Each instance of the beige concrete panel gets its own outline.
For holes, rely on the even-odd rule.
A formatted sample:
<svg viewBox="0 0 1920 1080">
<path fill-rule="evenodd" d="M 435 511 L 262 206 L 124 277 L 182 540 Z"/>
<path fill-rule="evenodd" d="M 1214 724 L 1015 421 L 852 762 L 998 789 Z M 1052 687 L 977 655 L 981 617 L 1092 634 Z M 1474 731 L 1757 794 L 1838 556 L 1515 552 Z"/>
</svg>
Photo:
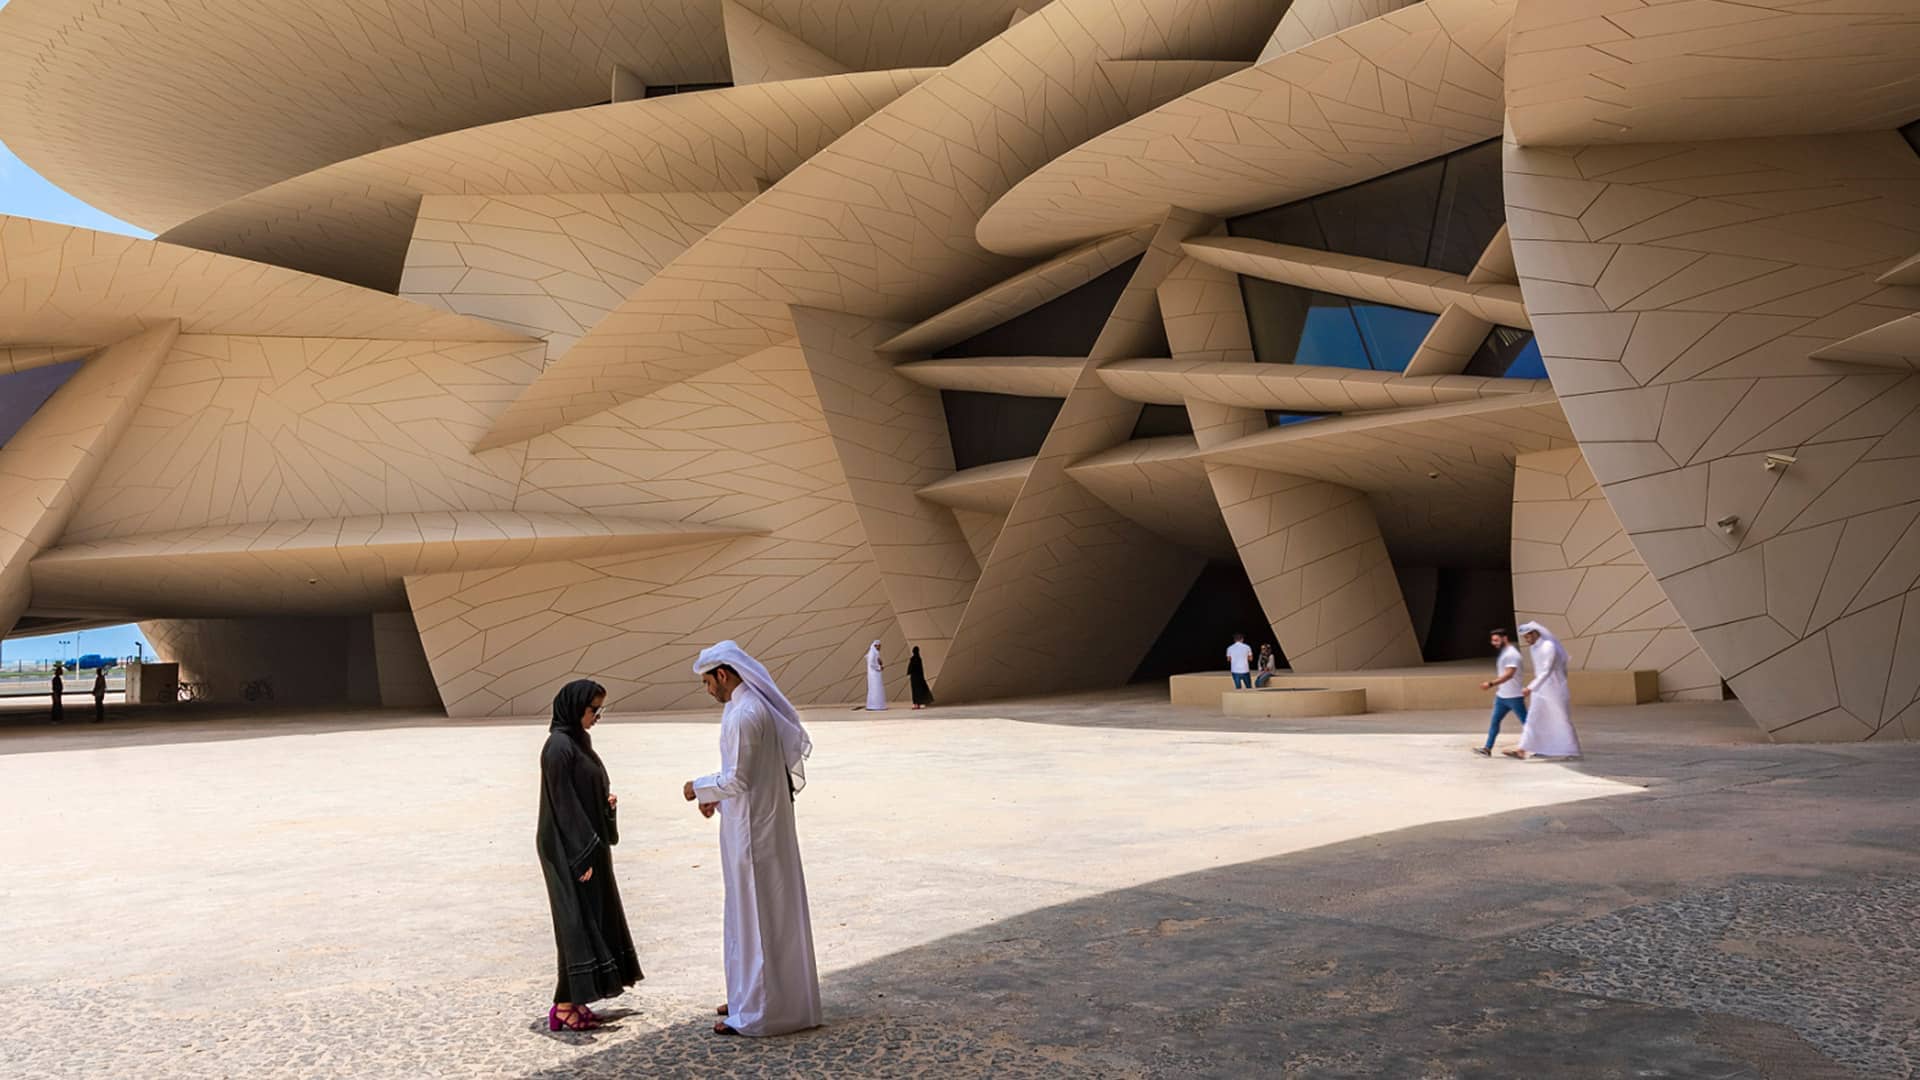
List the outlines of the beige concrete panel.
<svg viewBox="0 0 1920 1080">
<path fill-rule="evenodd" d="M 1193 361 L 1174 359 L 1121 360 L 1100 367 L 1098 374 L 1107 387 L 1124 398 L 1147 403 L 1178 404 L 1200 401 L 1244 408 L 1329 412 L 1376 411 L 1537 394 L 1548 388 L 1545 381 L 1453 375 L 1405 376 L 1397 372 L 1310 365 Z"/>
<path fill-rule="evenodd" d="M 1909 314 L 1817 350 L 1811 354 L 1816 358 L 1911 370 L 1920 367 L 1920 314 Z"/>
<path fill-rule="evenodd" d="M 1183 257 L 1157 289 L 1158 304 L 1172 356 L 1175 361 L 1248 364 L 1255 360 L 1239 278 L 1232 273 Z"/>
<path fill-rule="evenodd" d="M 404 609 L 403 579 L 412 575 L 497 568 L 707 543 L 750 533 L 745 529 L 572 514 L 529 513 L 497 510 L 371 515 L 360 517 L 218 525 L 63 544 L 41 553 L 31 564 L 35 604 L 55 608 L 108 604 L 149 617 L 179 618 L 279 614 L 343 614 Z"/>
<path fill-rule="evenodd" d="M 1468 276 L 1468 284 L 1503 283 L 1518 283 L 1509 228 L 1504 222 Z"/>
<path fill-rule="evenodd" d="M 1692 637 L 1625 534 L 1578 449 L 1570 448 L 1518 455 L 1513 508 L 1513 573 L 1516 621 L 1540 621 L 1555 631 L 1579 667 L 1659 671 L 1662 700 L 1720 700 L 1720 675 Z"/>
<path fill-rule="evenodd" d="M 1537 286 L 1592 276 L 1596 286 L 1553 316 L 1536 313 L 1535 328 L 1570 422 L 1611 505 L 1685 624 L 1764 729 L 1781 738 L 1869 737 L 1894 725 L 1913 697 L 1864 695 L 1863 685 L 1893 686 L 1903 681 L 1897 654 L 1859 643 L 1886 604 L 1914 593 L 1920 571 L 1902 551 L 1910 507 L 1920 502 L 1919 375 L 1813 358 L 1913 314 L 1920 291 L 1878 281 L 1920 247 L 1920 161 L 1895 133 L 1878 132 L 1701 143 L 1507 150 L 1506 185 L 1516 262 L 1530 304 Z"/>
<path fill-rule="evenodd" d="M 729 76 L 722 10 L 713 0 L 648 0 L 644 3 L 539 2 L 451 9 L 432 0 L 344 1 L 316 6 L 265 0 L 203 0 L 188 7 L 162 0 L 130 0 L 97 10 L 55 0 L 27 0 L 5 12 L 0 42 L 0 137 L 45 176 L 94 205 L 148 228 L 163 229 L 239 196 L 310 170 L 422 137 L 607 101 L 609 71 L 618 65 L 652 85 L 717 83 Z M 838 0 L 741 0 L 745 10 L 860 70 L 945 66 L 1002 31 L 1015 0 Z M 209 45 L 209 26 L 221 28 L 220 46 Z"/>
<path fill-rule="evenodd" d="M 873 561 L 862 550 L 774 536 L 668 552 L 409 578 L 406 588 L 435 679 L 450 716 L 542 715 L 557 688 L 573 678 L 593 678 L 608 687 L 610 708 L 624 712 L 699 707 L 704 694 L 689 668 L 699 650 L 723 638 L 734 638 L 766 664 L 791 698 L 802 705 L 858 700 L 864 694 L 863 655 L 869 642 L 880 639 L 890 657 L 906 649 Z"/>
<path fill-rule="evenodd" d="M 1532 325 L 1517 285 L 1497 283 L 1470 285 L 1465 277 L 1444 271 L 1246 238 L 1208 237 L 1189 241 L 1183 246 L 1187 254 L 1198 260 L 1238 274 L 1436 314 L 1454 306 L 1485 322 L 1524 328 Z"/>
<path fill-rule="evenodd" d="M 993 546 L 1005 525 L 1006 518 L 1005 514 L 990 514 L 961 509 L 954 509 L 955 517 L 977 562 L 984 563 L 990 557 Z"/>
<path fill-rule="evenodd" d="M 422 199 L 399 288 L 402 297 L 430 306 L 487 320 L 517 334 L 546 341 L 548 361 L 560 355 L 611 310 L 683 250 L 753 198 L 755 191 L 643 194 L 565 194 L 530 196 L 427 196 Z"/>
<path fill-rule="evenodd" d="M 918 384 L 936 389 L 964 390 L 1032 397 L 1063 398 L 1073 388 L 1085 358 L 1036 356 L 1029 357 L 963 358 L 916 361 L 897 365 L 894 370 L 900 375 Z"/>
<path fill-rule="evenodd" d="M 1920 254 L 1917 254 L 1877 277 L 1875 282 L 1885 285 L 1898 285 L 1913 286 L 1920 285 Z"/>
<path fill-rule="evenodd" d="M 48 366 L 87 356 L 98 350 L 92 346 L 20 346 L 12 347 L 0 346 L 0 376 L 36 368 Z"/>
<path fill-rule="evenodd" d="M 500 196 L 755 191 L 780 178 L 879 108 L 919 83 L 931 69 L 883 71 L 691 93 L 536 115 L 420 139 L 326 166 L 236 198 L 166 231 L 162 239 L 389 291 L 397 288 L 421 198 L 436 195 Z"/>
<path fill-rule="evenodd" d="M 1295 672 L 1344 671 L 1419 664 L 1421 653 L 1390 558 L 1366 495 L 1351 488 L 1251 467 L 1208 462 L 1208 474 L 1223 515 L 1278 644 Z"/>
<path fill-rule="evenodd" d="M 167 244 L 0 214 L 0 340 L 79 346 L 124 338 L 159 325 L 178 322 L 182 333 L 300 335 L 457 341 L 516 341 L 521 336 L 486 323 L 368 290 L 278 268 Z"/>
<path fill-rule="evenodd" d="M 982 249 L 972 235 L 981 212 L 1014 181 L 1092 135 L 1241 65 L 1230 58 L 1270 32 L 1275 11 L 1257 0 L 1121 0 L 1056 0 L 880 110 L 777 183 L 658 274 L 540 378 L 499 423 L 484 445 L 508 444 L 598 411 L 791 337 L 791 307 L 810 307 L 893 321 L 920 318 L 1007 276 L 1015 267 Z"/>
<path fill-rule="evenodd" d="M 1237 553 L 1206 475 L 1206 468 L 1196 455 L 1197 444 L 1192 436 L 1172 436 L 1128 441 L 1069 466 L 1066 474 L 1109 506 L 1164 539 L 1213 559 L 1231 560 Z"/>
<path fill-rule="evenodd" d="M 941 670 L 980 570 L 951 510 L 919 497 L 919 490 L 954 473 L 939 393 L 903 378 L 876 346 L 899 331 L 898 325 L 810 309 L 796 309 L 791 317 L 800 333 L 799 342 L 876 564 L 906 640 L 921 647 L 930 679 Z"/>
<path fill-rule="evenodd" d="M 846 73 L 848 66 L 815 48 L 794 35 L 753 13 L 734 0 L 721 0 L 721 10 L 732 82 L 737 86 Z"/>
<path fill-rule="evenodd" d="M 1074 290 L 1147 250 L 1157 226 L 1148 225 L 1092 241 L 1043 262 L 986 289 L 907 329 L 883 345 L 883 352 L 935 352 L 1009 320 Z"/>
<path fill-rule="evenodd" d="M 0 637 L 9 632 L 27 607 L 31 594 L 30 561 L 64 535 L 83 497 L 88 493 L 152 384 L 178 328 L 166 324 L 112 346 L 85 363 L 0 448 Z"/>
<path fill-rule="evenodd" d="M 1920 81 L 1914 74 L 1913 56 L 1920 55 L 1920 12 L 1905 4 L 1832 5 L 1783 0 L 1712 4 L 1697 0 L 1632 0 L 1598 5 L 1589 0 L 1527 0 L 1514 22 L 1506 82 L 1511 129 L 1522 145 L 1640 144 L 1719 139 L 1765 131 L 1784 136 L 1835 131 L 1892 129 L 1920 111 Z"/>
<path fill-rule="evenodd" d="M 1575 445 L 1550 390 L 1468 403 L 1335 417 L 1266 430 L 1202 450 L 1209 463 L 1245 465 L 1301 479 L 1315 479 L 1364 493 L 1371 500 L 1376 527 L 1400 558 L 1414 565 L 1498 566 L 1506 561 L 1515 456 L 1527 452 Z"/>
<path fill-rule="evenodd" d="M 961 509 L 1003 518 L 1009 514 L 1035 463 L 1035 458 L 1029 457 L 984 465 L 959 471 L 918 489 L 917 493 L 920 498 L 957 510 Z"/>
<path fill-rule="evenodd" d="M 370 618 L 380 703 L 384 708 L 443 709 L 411 611 L 374 613 Z"/>
<path fill-rule="evenodd" d="M 1315 41 L 1365 21 L 1408 6 L 1418 0 L 1293 0 L 1255 63 L 1263 63 L 1285 52 L 1304 47 Z"/>
<path fill-rule="evenodd" d="M 1122 682 L 1129 677 L 1200 571 L 1202 556 L 1175 546 L 1107 503 L 1068 474 L 1070 465 L 1127 441 L 1140 408 L 1105 389 L 1095 370 L 1101 363 L 1151 347 L 1161 336 L 1158 289 L 1183 261 L 1179 243 L 1216 225 L 1211 219 L 1179 211 L 1168 214 L 1119 297 L 1072 392 L 1068 394 L 969 599 L 940 687 L 952 699 L 1004 697 L 1038 688 L 1069 689 Z M 1102 645 L 1090 655 L 1085 643 L 1097 640 Z"/>
<path fill-rule="evenodd" d="M 522 565 L 516 569 L 409 578 L 408 588 L 444 699 L 456 715 L 541 712 L 559 682 L 574 675 L 597 678 L 614 690 L 618 709 L 698 704 L 686 672 L 692 654 L 716 639 L 736 636 L 763 658 L 780 658 L 783 686 L 809 703 L 856 700 L 862 692 L 861 657 L 870 641 L 884 636 L 894 656 L 903 640 L 832 430 L 801 347 L 786 343 L 530 441 L 516 506 L 522 511 L 632 517 L 679 522 L 684 529 L 751 529 L 761 537 L 697 550 Z M 937 402 L 902 433 L 945 453 Z M 869 473 L 871 460 L 855 447 L 849 464 Z M 921 582 L 901 586 L 915 603 Z M 871 436 L 855 421 L 851 438 Z"/>
<path fill-rule="evenodd" d="M 1112 125 L 1021 180 L 981 218 L 977 238 L 989 251 L 1031 255 L 1154 220 L 1174 206 L 1225 217 L 1340 188 L 1491 138 L 1502 131 L 1501 76 L 1512 0 L 1426 0 L 1348 28 L 1204 85 L 1128 122 Z"/>
<path fill-rule="evenodd" d="M 541 365 L 540 345 L 187 335 L 176 341 L 95 486 L 75 514 L 68 542 L 205 526 L 407 512 L 511 509 L 520 480 L 523 448 L 473 455 L 466 448 Z"/>
<path fill-rule="evenodd" d="M 1494 327 L 1492 323 L 1476 317 L 1457 305 L 1449 305 L 1442 312 L 1409 361 L 1401 375 L 1408 378 L 1432 376 L 1458 376 Z"/>
</svg>

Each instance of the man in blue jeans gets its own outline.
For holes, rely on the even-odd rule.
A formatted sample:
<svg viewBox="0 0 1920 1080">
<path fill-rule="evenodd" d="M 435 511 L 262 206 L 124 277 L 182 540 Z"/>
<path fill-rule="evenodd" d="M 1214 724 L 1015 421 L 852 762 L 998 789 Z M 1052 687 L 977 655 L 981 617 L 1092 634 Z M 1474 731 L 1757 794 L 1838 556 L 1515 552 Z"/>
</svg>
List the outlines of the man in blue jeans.
<svg viewBox="0 0 1920 1080">
<path fill-rule="evenodd" d="M 1490 643 L 1498 653 L 1496 664 L 1497 678 L 1481 683 L 1481 688 L 1495 690 L 1495 698 L 1489 730 L 1484 746 L 1472 747 L 1478 756 L 1490 757 L 1505 715 L 1510 712 L 1516 715 L 1524 727 L 1527 712 L 1523 681 L 1518 677 L 1521 660 L 1520 652 L 1512 643 L 1511 635 L 1504 628 L 1491 631 Z"/>
<path fill-rule="evenodd" d="M 1233 643 L 1226 651 L 1233 682 L 1234 689 L 1253 689 L 1253 681 L 1251 671 L 1251 662 L 1253 651 L 1245 642 L 1244 634 L 1235 634 Z"/>
</svg>

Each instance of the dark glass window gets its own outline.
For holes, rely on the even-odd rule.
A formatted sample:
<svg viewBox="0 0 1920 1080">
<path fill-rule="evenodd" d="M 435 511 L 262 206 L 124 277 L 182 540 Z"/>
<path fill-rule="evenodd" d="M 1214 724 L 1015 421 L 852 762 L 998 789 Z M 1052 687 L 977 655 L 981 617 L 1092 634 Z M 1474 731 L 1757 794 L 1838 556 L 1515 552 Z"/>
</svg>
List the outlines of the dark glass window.
<svg viewBox="0 0 1920 1080">
<path fill-rule="evenodd" d="M 1462 374 L 1489 377 L 1543 379 L 1548 377 L 1536 339 L 1531 331 L 1512 327 L 1496 326 L 1469 360 Z"/>
<path fill-rule="evenodd" d="M 1438 317 L 1432 314 L 1338 296 L 1250 278 L 1242 278 L 1243 294 L 1248 304 L 1249 323 L 1256 360 L 1271 363 L 1287 363 L 1403 372 Z"/>
<path fill-rule="evenodd" d="M 1026 397 L 971 391 L 942 390 L 941 394 L 956 469 L 965 469 L 993 463 L 1030 457 L 1038 453 L 1062 406 L 1064 399 Z"/>
<path fill-rule="evenodd" d="M 1137 256 L 1081 286 L 1008 321 L 935 353 L 936 358 L 1023 356 L 1088 356 L 1140 260 Z M 1163 344 L 1159 355 L 1166 355 Z"/>
<path fill-rule="evenodd" d="M 719 89 L 730 88 L 735 84 L 731 82 L 712 82 L 706 83 L 666 84 L 660 85 L 649 84 L 645 86 L 643 97 L 650 98 Z"/>
<path fill-rule="evenodd" d="M 1130 439 L 1141 439 L 1193 434 L 1190 417 L 1184 405 L 1146 404 L 1142 408 Z"/>
<path fill-rule="evenodd" d="M 4 446 L 47 400 L 78 371 L 85 360 L 81 359 L 10 373 L 0 377 L 0 448 Z"/>
<path fill-rule="evenodd" d="M 1233 235 L 1467 274 L 1504 221 L 1500 141 L 1492 140 L 1342 189 L 1230 219 L 1229 234 Z"/>
</svg>

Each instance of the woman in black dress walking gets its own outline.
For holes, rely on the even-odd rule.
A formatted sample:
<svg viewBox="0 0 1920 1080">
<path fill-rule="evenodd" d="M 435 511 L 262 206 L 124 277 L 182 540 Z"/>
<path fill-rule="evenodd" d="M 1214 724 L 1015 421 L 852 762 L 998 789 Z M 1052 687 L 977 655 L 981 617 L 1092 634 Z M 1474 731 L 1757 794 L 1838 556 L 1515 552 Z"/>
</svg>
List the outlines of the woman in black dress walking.
<svg viewBox="0 0 1920 1080">
<path fill-rule="evenodd" d="M 564 686 L 554 699 L 550 733 L 541 755 L 541 796 L 536 845 L 547 885 L 558 955 L 558 979 L 548 1019 L 549 1030 L 586 1030 L 599 1025 L 587 1003 L 616 995 L 643 978 L 614 879 L 610 847 L 618 842 L 616 819 L 617 798 L 610 793 L 608 776 L 587 732 L 596 723 L 605 700 L 605 689 L 591 680 L 577 680 Z"/>
<path fill-rule="evenodd" d="M 914 709 L 921 709 L 935 702 L 925 675 L 924 666 L 919 649 L 916 645 L 912 650 L 907 670 L 909 675 L 911 697 Z"/>
</svg>

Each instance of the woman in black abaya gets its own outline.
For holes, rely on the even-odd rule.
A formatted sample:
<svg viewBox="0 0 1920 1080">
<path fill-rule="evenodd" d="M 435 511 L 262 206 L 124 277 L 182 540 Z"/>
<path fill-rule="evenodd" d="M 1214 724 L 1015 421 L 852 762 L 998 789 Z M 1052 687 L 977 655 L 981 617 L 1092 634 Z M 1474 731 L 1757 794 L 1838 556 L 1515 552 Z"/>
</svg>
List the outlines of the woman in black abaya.
<svg viewBox="0 0 1920 1080">
<path fill-rule="evenodd" d="M 925 675 L 925 671 L 919 648 L 914 645 L 908 665 L 908 672 L 913 708 L 921 709 L 935 702 Z"/>
<path fill-rule="evenodd" d="M 541 796 L 536 845 L 547 885 L 558 955 L 558 978 L 548 1030 L 586 1030 L 599 1024 L 587 1003 L 614 996 L 643 978 L 614 879 L 610 848 L 617 843 L 616 798 L 609 792 L 609 778 L 587 731 L 596 723 L 605 700 L 605 688 L 587 679 L 564 685 L 554 700 L 550 733 L 541 754 Z"/>
</svg>

